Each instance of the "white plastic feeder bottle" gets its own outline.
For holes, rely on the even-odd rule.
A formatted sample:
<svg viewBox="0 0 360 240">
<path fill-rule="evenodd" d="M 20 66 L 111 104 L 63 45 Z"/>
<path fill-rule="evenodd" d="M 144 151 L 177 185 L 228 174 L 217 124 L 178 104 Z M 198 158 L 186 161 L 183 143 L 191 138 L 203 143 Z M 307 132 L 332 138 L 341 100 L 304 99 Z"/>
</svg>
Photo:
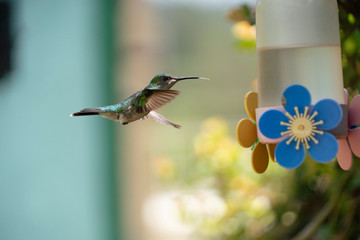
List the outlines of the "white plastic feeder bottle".
<svg viewBox="0 0 360 240">
<path fill-rule="evenodd" d="M 256 27 L 258 63 L 258 108 L 256 112 L 258 120 L 262 113 L 270 107 L 281 107 L 281 97 L 284 90 L 289 86 L 295 84 L 300 84 L 306 87 L 311 93 L 313 104 L 324 98 L 330 98 L 338 102 L 345 111 L 342 123 L 335 129 L 334 134 L 338 137 L 345 137 L 347 133 L 347 112 L 344 97 L 339 28 L 338 9 L 336 0 L 258 0 L 256 8 Z M 258 130 L 260 142 L 267 143 L 269 139 L 264 138 Z"/>
</svg>

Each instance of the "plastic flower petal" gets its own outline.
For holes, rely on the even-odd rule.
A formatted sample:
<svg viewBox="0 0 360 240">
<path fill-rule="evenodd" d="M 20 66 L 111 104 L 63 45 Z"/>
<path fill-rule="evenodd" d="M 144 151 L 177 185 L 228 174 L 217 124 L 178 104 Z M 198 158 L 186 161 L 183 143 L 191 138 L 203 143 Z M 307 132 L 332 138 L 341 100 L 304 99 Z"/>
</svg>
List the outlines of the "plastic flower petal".
<svg viewBox="0 0 360 240">
<path fill-rule="evenodd" d="M 335 158 L 338 151 L 338 144 L 336 138 L 331 134 L 327 132 L 323 132 L 323 134 L 319 134 L 317 137 L 318 144 L 313 141 L 309 141 L 309 147 L 308 152 L 311 158 L 312 158 L 318 162 L 324 163 L 328 162 L 334 158 Z"/>
<path fill-rule="evenodd" d="M 315 160 L 322 163 L 328 162 L 334 158 L 338 150 L 338 144 L 335 137 L 329 133 L 324 132 L 323 130 L 328 130 L 336 127 L 340 122 L 342 118 L 342 109 L 338 103 L 329 99 L 325 99 L 318 102 L 310 112 L 311 96 L 307 89 L 300 85 L 292 85 L 285 90 L 283 96 L 283 103 L 286 113 L 284 114 L 277 110 L 269 110 L 262 115 L 259 120 L 259 129 L 264 136 L 271 139 L 277 139 L 281 137 L 285 138 L 277 146 L 275 152 L 275 156 L 279 164 L 284 167 L 290 169 L 298 167 L 303 161 L 305 157 L 305 149 L 307 149 L 311 157 Z"/>
<path fill-rule="evenodd" d="M 354 97 L 351 102 L 350 105 L 348 113 L 349 127 L 351 127 L 360 124 L 360 95 L 358 95 Z"/>
<path fill-rule="evenodd" d="M 242 119 L 238 122 L 237 126 L 236 135 L 238 141 L 240 145 L 246 148 L 253 146 L 257 139 L 257 131 L 256 126 L 253 121 L 252 121 L 248 119 Z"/>
<path fill-rule="evenodd" d="M 248 92 L 245 96 L 245 97 L 244 101 L 245 109 L 249 117 L 254 121 L 256 121 L 256 115 L 255 110 L 258 106 L 258 94 L 255 92 Z"/>
<path fill-rule="evenodd" d="M 286 131 L 287 127 L 279 123 L 284 122 L 288 120 L 288 117 L 283 113 L 277 110 L 268 110 L 262 115 L 260 120 L 259 123 L 259 128 L 260 128 L 263 135 L 269 138 L 274 139 L 280 138 L 282 137 L 281 132 L 282 132 Z"/>
<path fill-rule="evenodd" d="M 360 122 L 360 95 L 356 95 L 352 100 L 348 112 L 348 134 L 347 138 L 342 139 L 338 139 L 339 149 L 337 155 L 337 159 L 338 163 L 343 170 L 349 170 L 352 165 L 352 152 L 358 157 L 360 157 L 360 130 L 359 126 Z M 345 89 L 345 103 L 348 103 L 348 94 Z"/>
<path fill-rule="evenodd" d="M 258 102 L 258 97 L 256 92 L 250 92 L 246 94 L 244 101 L 245 109 L 248 115 L 251 119 L 241 119 L 238 123 L 236 129 L 236 136 L 238 141 L 241 146 L 247 148 L 252 146 L 256 143 L 257 137 L 257 131 L 255 123 L 256 120 L 255 115 L 255 109 L 257 108 Z"/>
<path fill-rule="evenodd" d="M 360 128 L 356 128 L 354 129 L 350 129 L 349 132 L 348 138 L 351 149 L 355 156 L 360 157 Z"/>
<path fill-rule="evenodd" d="M 276 162 L 275 157 L 275 151 L 277 144 L 267 144 L 267 146 L 266 144 L 267 148 L 270 158 L 273 162 Z"/>
<path fill-rule="evenodd" d="M 295 168 L 301 165 L 301 164 L 304 160 L 305 156 L 305 150 L 302 144 L 301 146 L 300 144 L 299 149 L 296 149 L 296 143 L 295 141 L 291 141 L 288 145 L 286 141 L 281 141 L 277 146 L 275 152 L 275 154 L 278 164 L 286 168 L 291 169 Z"/>
<path fill-rule="evenodd" d="M 251 162 L 253 170 L 258 173 L 261 173 L 265 172 L 268 166 L 269 160 L 267 149 L 266 145 L 262 144 L 259 141 L 255 146 L 252 152 L 251 157 Z"/>
<path fill-rule="evenodd" d="M 337 157 L 338 163 L 343 170 L 348 170 L 351 168 L 352 164 L 352 152 L 351 150 L 347 139 L 338 139 L 338 150 Z"/>
<path fill-rule="evenodd" d="M 295 115 L 296 113 L 294 109 L 295 109 L 296 106 L 300 112 L 304 112 L 304 110 L 306 106 L 310 106 L 311 102 L 311 96 L 309 91 L 304 87 L 300 85 L 291 85 L 284 91 L 282 100 L 282 104 L 287 112 L 292 115 Z"/>
<path fill-rule="evenodd" d="M 257 108 L 257 104 L 258 96 L 256 92 L 249 92 L 245 97 L 244 103 L 246 112 L 251 119 L 241 119 L 238 123 L 236 129 L 236 136 L 238 141 L 241 146 L 247 148 L 252 146 L 251 163 L 253 170 L 257 173 L 261 173 L 265 172 L 268 166 L 269 161 L 269 157 L 275 162 L 274 151 L 276 144 L 272 144 L 266 145 L 259 142 L 258 141 L 256 124 L 255 123 L 256 119 L 255 110 Z"/>
<path fill-rule="evenodd" d="M 340 122 L 342 118 L 342 110 L 340 106 L 336 101 L 329 99 L 326 99 L 319 101 L 313 108 L 310 115 L 314 115 L 315 111 L 317 113 L 314 118 L 315 122 L 323 121 L 323 123 L 319 125 L 318 124 L 318 129 L 325 130 L 329 130 L 335 128 Z"/>
</svg>

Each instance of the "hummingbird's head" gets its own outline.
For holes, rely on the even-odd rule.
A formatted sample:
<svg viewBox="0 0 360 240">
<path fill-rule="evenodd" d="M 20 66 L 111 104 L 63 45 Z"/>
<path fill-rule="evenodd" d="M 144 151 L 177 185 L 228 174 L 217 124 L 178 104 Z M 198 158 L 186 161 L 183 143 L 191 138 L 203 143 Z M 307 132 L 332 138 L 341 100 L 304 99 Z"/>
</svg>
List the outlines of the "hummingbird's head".
<svg viewBox="0 0 360 240">
<path fill-rule="evenodd" d="M 176 77 L 169 74 L 160 73 L 160 74 L 155 75 L 151 81 L 150 82 L 148 89 L 170 89 L 173 85 L 179 81 L 183 80 L 192 79 L 208 79 L 206 78 L 198 77 L 194 76 L 182 77 Z"/>
</svg>

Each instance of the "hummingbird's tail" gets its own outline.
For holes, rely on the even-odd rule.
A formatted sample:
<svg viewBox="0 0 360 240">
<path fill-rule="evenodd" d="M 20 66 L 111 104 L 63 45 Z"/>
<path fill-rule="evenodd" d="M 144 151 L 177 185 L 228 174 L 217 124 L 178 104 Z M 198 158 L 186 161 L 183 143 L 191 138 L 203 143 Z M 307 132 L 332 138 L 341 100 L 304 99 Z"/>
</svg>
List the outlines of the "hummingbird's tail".
<svg viewBox="0 0 360 240">
<path fill-rule="evenodd" d="M 78 112 L 74 113 L 71 114 L 72 117 L 77 116 L 83 116 L 94 115 L 98 115 L 103 111 L 95 108 L 86 108 Z"/>
</svg>

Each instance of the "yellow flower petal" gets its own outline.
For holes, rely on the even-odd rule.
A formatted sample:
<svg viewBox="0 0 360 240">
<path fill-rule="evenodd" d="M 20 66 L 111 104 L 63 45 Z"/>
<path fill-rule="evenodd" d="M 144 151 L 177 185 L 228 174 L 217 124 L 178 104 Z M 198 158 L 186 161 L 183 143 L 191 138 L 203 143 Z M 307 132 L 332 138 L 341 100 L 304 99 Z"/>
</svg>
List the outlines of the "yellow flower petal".
<svg viewBox="0 0 360 240">
<path fill-rule="evenodd" d="M 275 155 L 275 149 L 277 144 L 267 144 L 267 148 L 270 158 L 273 162 L 276 162 Z"/>
<path fill-rule="evenodd" d="M 251 120 L 247 119 L 241 119 L 238 123 L 236 129 L 236 136 L 238 141 L 241 146 L 246 148 L 250 147 L 254 144 L 257 139 L 257 131 L 256 126 Z"/>
<path fill-rule="evenodd" d="M 265 172 L 268 166 L 269 160 L 269 156 L 268 154 L 266 145 L 262 144 L 263 143 L 258 142 L 255 146 L 252 152 L 251 159 L 252 167 L 255 172 L 260 174 L 261 173 Z"/>
<path fill-rule="evenodd" d="M 246 111 L 249 117 L 254 121 L 256 121 L 255 109 L 258 107 L 258 95 L 256 92 L 252 92 L 252 91 L 246 94 L 244 102 L 245 108 Z"/>
</svg>

